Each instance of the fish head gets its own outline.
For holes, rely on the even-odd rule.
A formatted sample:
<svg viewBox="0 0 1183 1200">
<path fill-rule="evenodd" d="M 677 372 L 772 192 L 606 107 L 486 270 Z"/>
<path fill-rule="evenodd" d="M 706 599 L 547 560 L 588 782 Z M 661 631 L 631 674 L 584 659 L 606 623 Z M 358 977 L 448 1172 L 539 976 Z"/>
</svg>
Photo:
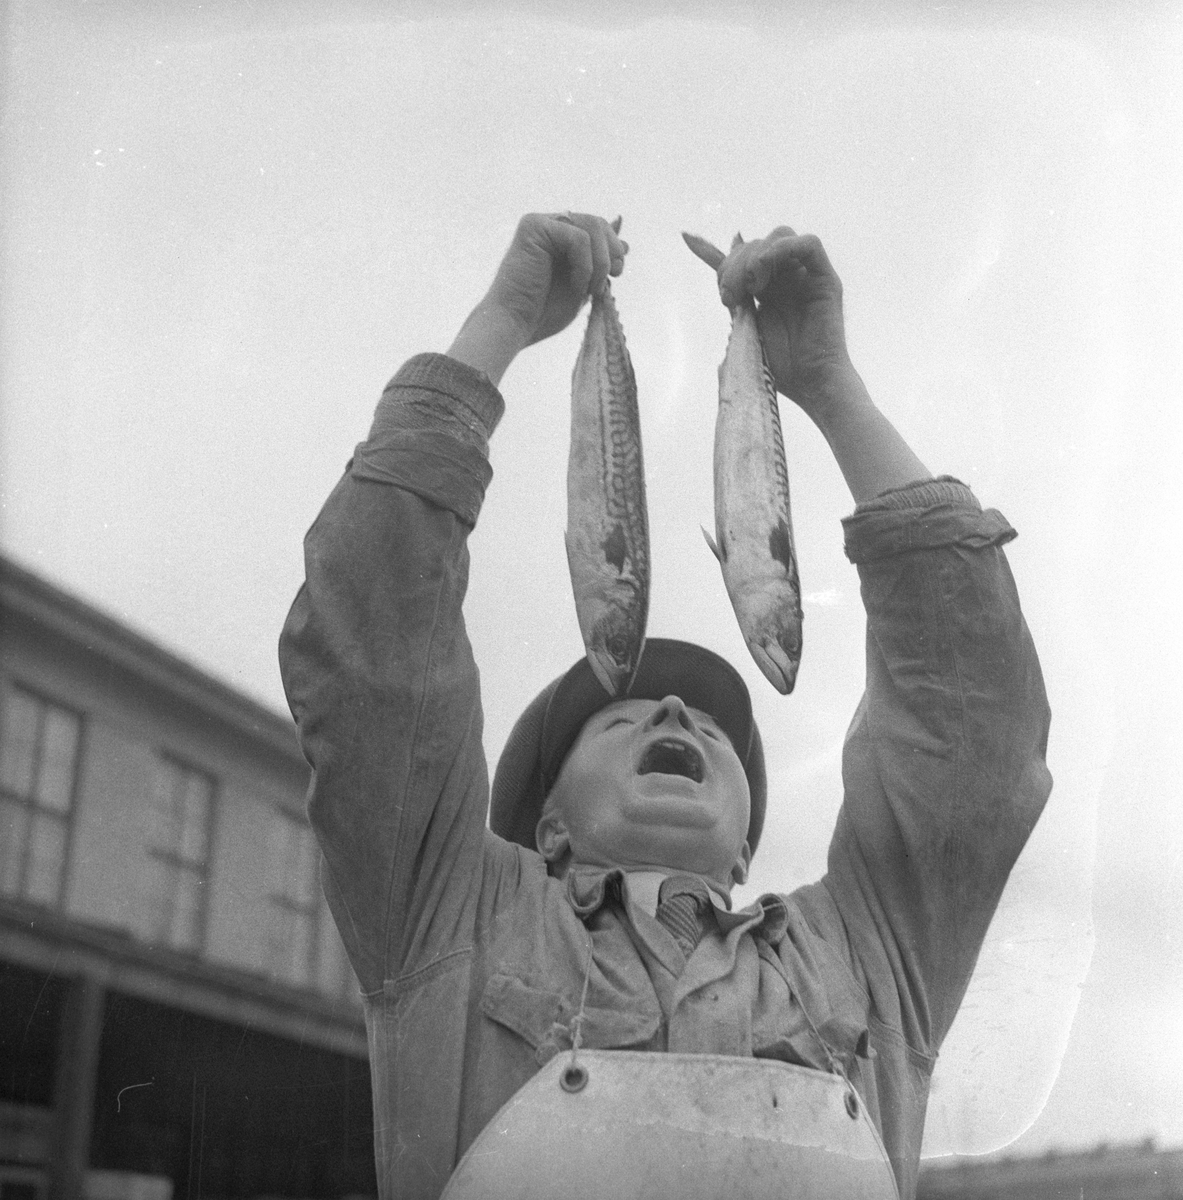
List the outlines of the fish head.
<svg viewBox="0 0 1183 1200">
<path fill-rule="evenodd" d="M 771 576 L 761 575 L 739 581 L 729 577 L 725 566 L 724 575 L 741 632 L 752 657 L 764 675 L 781 694 L 788 695 L 794 688 L 803 646 L 803 616 L 799 600 L 799 588 L 795 581 L 786 580 L 780 571 Z"/>
<path fill-rule="evenodd" d="M 630 605 L 608 601 L 592 624 L 586 640 L 587 658 L 593 673 L 608 693 L 613 696 L 623 696 L 634 678 L 644 645 L 645 616 L 642 606 L 635 604 Z"/>
<path fill-rule="evenodd" d="M 802 640 L 798 637 L 770 637 L 760 641 L 750 640 L 747 644 L 752 657 L 770 683 L 783 695 L 791 693 L 794 687 L 799 666 Z"/>
</svg>

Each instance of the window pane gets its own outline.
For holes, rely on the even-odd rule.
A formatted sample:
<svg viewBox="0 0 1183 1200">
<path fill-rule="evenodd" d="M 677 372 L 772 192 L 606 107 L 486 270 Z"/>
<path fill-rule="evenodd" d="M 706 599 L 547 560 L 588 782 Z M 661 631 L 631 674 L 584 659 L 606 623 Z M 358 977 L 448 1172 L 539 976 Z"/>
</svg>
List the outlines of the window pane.
<svg viewBox="0 0 1183 1200">
<path fill-rule="evenodd" d="M 272 904 L 268 916 L 268 926 L 266 935 L 267 957 L 267 966 L 272 973 L 282 976 L 286 975 L 286 967 L 288 959 L 288 948 L 291 942 L 294 913 L 289 909 Z"/>
<path fill-rule="evenodd" d="M 301 984 L 307 982 L 310 966 L 311 936 L 310 921 L 307 913 L 293 913 L 293 919 L 290 926 L 290 935 L 287 977 L 294 983 Z"/>
<path fill-rule="evenodd" d="M 32 821 L 29 844 L 29 856 L 24 889 L 26 895 L 31 899 L 47 903 L 56 903 L 60 892 L 65 840 L 65 824 L 57 818 L 46 814 L 36 814 Z"/>
<path fill-rule="evenodd" d="M 0 892 L 15 893 L 19 890 L 21 866 L 25 844 L 29 809 L 25 805 L 0 798 Z"/>
<path fill-rule="evenodd" d="M 348 960 L 348 956 L 326 901 L 319 899 L 317 910 L 318 930 L 317 941 L 317 975 L 319 990 L 330 996 L 357 999 L 359 986 Z"/>
<path fill-rule="evenodd" d="M 146 845 L 159 850 L 171 851 L 177 842 L 176 823 L 176 806 L 175 796 L 180 784 L 179 773 L 174 764 L 161 760 L 157 765 L 150 805 L 146 833 Z"/>
<path fill-rule="evenodd" d="M 293 900 L 305 909 L 312 909 L 315 904 L 318 890 L 318 872 L 319 852 L 315 837 L 311 829 L 305 826 L 295 826 L 296 831 L 299 856 L 295 868 L 290 895 Z"/>
<path fill-rule="evenodd" d="M 44 807 L 64 813 L 69 810 L 73 788 L 79 728 L 79 721 L 75 714 L 47 705 L 43 730 L 41 762 L 37 787 L 37 800 Z"/>
<path fill-rule="evenodd" d="M 306 824 L 282 811 L 276 811 L 269 828 L 269 865 L 268 890 L 273 897 L 284 899 L 290 904 L 305 908 L 312 905 L 317 894 L 318 882 L 317 867 L 319 856 L 314 834 Z"/>
<path fill-rule="evenodd" d="M 273 811 L 267 824 L 267 857 L 265 883 L 268 893 L 272 896 L 283 896 L 291 832 L 291 823 L 280 813 Z"/>
<path fill-rule="evenodd" d="M 6 695 L 0 735 L 0 787 L 23 796 L 31 795 L 34 763 L 38 715 L 41 705 L 33 698 L 18 690 L 12 690 Z"/>
<path fill-rule="evenodd" d="M 324 905 L 319 905 L 317 913 L 318 925 L 318 933 L 315 962 L 316 986 L 322 992 L 331 995 L 337 994 L 336 981 L 338 973 L 337 954 L 337 935 L 331 919 Z"/>
<path fill-rule="evenodd" d="M 167 940 L 167 932 L 171 922 L 172 900 L 171 877 L 174 871 L 167 862 L 153 855 L 145 854 L 142 860 L 139 903 L 134 906 L 137 934 L 143 939 L 152 943 L 159 943 Z"/>
<path fill-rule="evenodd" d="M 172 945 L 184 949 L 198 949 L 201 939 L 202 881 L 197 873 L 183 869 L 176 869 L 174 877 L 174 898 L 172 926 L 169 939 Z"/>
<path fill-rule="evenodd" d="M 187 861 L 203 865 L 206 857 L 210 807 L 212 788 L 210 781 L 198 772 L 186 771 L 184 782 L 184 788 L 181 799 L 179 855 Z"/>
</svg>

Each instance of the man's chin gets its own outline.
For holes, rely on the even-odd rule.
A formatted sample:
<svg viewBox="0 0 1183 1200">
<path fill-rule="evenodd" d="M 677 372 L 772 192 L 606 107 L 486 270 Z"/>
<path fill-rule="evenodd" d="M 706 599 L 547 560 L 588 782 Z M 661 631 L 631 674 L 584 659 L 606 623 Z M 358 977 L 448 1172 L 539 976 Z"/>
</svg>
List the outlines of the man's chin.
<svg viewBox="0 0 1183 1200">
<path fill-rule="evenodd" d="M 709 829 L 715 826 L 719 817 L 718 806 L 699 784 L 680 776 L 651 774 L 640 778 L 629 799 L 624 814 L 629 821 L 641 825 L 659 825 L 692 829 Z"/>
</svg>

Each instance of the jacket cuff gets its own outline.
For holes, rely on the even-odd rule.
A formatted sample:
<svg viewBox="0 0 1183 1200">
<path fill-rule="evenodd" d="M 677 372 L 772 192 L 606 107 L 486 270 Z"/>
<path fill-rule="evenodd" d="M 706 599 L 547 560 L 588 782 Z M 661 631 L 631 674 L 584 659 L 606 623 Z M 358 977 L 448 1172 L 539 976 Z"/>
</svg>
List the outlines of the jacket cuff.
<svg viewBox="0 0 1183 1200">
<path fill-rule="evenodd" d="M 853 564 L 865 563 L 907 552 L 956 545 L 977 549 L 1003 545 L 1016 537 L 1017 533 L 996 509 L 983 510 L 968 486 L 950 476 L 942 476 L 887 491 L 857 507 L 853 515 L 843 520 L 846 555 Z"/>
<path fill-rule="evenodd" d="M 503 398 L 484 373 L 441 354 L 422 354 L 410 359 L 387 385 L 376 411 L 368 439 L 357 447 L 349 468 L 353 477 L 400 487 L 450 511 L 470 526 L 475 524 L 492 472 L 488 459 L 488 440 L 504 412 Z"/>
<path fill-rule="evenodd" d="M 410 358 L 386 386 L 379 408 L 402 404 L 436 410 L 444 423 L 450 425 L 458 420 L 486 445 L 504 413 L 504 402 L 498 390 L 483 372 L 444 354 L 426 353 Z"/>
</svg>

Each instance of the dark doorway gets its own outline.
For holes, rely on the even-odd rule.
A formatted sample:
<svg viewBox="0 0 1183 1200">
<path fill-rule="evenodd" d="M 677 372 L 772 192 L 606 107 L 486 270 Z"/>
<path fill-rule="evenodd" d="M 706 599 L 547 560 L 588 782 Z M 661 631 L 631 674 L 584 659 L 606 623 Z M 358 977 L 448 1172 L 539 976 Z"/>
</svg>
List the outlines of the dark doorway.
<svg viewBox="0 0 1183 1200">
<path fill-rule="evenodd" d="M 50 1107 L 54 1101 L 53 1092 L 57 1048 L 67 980 L 41 972 L 34 972 L 0 960 L 0 1100 L 19 1105 Z"/>
<path fill-rule="evenodd" d="M 217 1197 L 232 1200 L 260 1195 L 332 1198 L 354 1193 L 376 1195 L 368 1063 L 302 1043 L 111 992 L 107 998 L 96 1088 L 91 1155 L 91 1166 L 171 1176 L 179 1200 Z"/>
</svg>

